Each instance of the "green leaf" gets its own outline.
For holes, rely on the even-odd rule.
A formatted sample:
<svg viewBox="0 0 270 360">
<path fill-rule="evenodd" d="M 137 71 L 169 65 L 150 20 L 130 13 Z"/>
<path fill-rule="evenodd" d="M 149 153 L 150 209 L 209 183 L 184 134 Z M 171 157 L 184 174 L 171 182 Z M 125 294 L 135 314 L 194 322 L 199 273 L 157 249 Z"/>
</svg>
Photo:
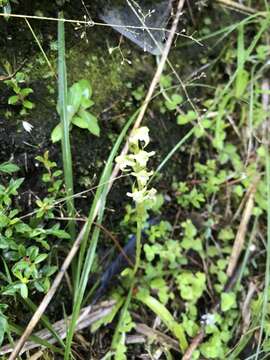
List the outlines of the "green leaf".
<svg viewBox="0 0 270 360">
<path fill-rule="evenodd" d="M 168 87 L 172 86 L 172 79 L 171 75 L 161 75 L 160 80 L 160 85 L 164 87 L 165 88 L 170 88 Z"/>
<path fill-rule="evenodd" d="M 196 275 L 191 272 L 185 271 L 176 277 L 176 278 L 182 299 L 189 301 L 194 304 L 201 297 L 203 293 L 206 288 L 206 277 L 204 273 L 200 272 L 196 272 Z"/>
<path fill-rule="evenodd" d="M 20 168 L 16 165 L 9 162 L 5 162 L 1 164 L 0 165 L 0 172 L 4 172 L 5 173 L 10 174 L 19 170 Z"/>
<path fill-rule="evenodd" d="M 33 93 L 33 90 L 30 88 L 25 88 L 21 90 L 21 95 L 24 97 L 28 96 L 30 93 Z"/>
<path fill-rule="evenodd" d="M 18 95 L 14 95 L 14 96 L 9 97 L 8 102 L 9 105 L 14 105 L 18 103 L 19 101 L 19 97 Z"/>
<path fill-rule="evenodd" d="M 236 297 L 235 293 L 231 292 L 226 292 L 228 293 L 222 293 L 221 296 L 221 309 L 224 313 L 225 312 L 231 309 L 236 307 Z"/>
<path fill-rule="evenodd" d="M 41 254 L 39 255 L 35 258 L 34 263 L 37 264 L 45 260 L 48 256 L 48 254 Z"/>
<path fill-rule="evenodd" d="M 200 348 L 203 356 L 207 358 L 208 359 L 224 359 L 222 345 L 219 334 L 215 335 L 213 335 L 208 341 L 202 344 Z"/>
<path fill-rule="evenodd" d="M 71 117 L 78 111 L 80 106 L 82 95 L 82 90 L 79 84 L 80 83 L 75 83 L 69 88 L 67 100 L 68 106 L 68 110 L 70 114 Z"/>
<path fill-rule="evenodd" d="M 78 127 L 83 129 L 87 129 L 88 127 L 88 122 L 83 119 L 82 117 L 78 116 L 74 116 L 72 119 L 72 124 L 73 124 Z"/>
<path fill-rule="evenodd" d="M 236 81 L 235 94 L 236 98 L 240 99 L 243 96 L 249 82 L 250 74 L 249 72 L 244 69 L 241 69 L 238 73 Z"/>
<path fill-rule="evenodd" d="M 8 327 L 8 323 L 6 318 L 0 311 L 0 346 L 2 345 L 4 338 L 5 332 L 7 331 Z"/>
<path fill-rule="evenodd" d="M 227 242 L 235 238 L 234 232 L 233 231 L 231 227 L 226 227 L 222 229 L 221 230 L 218 235 L 218 239 L 223 240 L 221 241 Z"/>
<path fill-rule="evenodd" d="M 59 141 L 60 139 L 61 141 L 62 135 L 62 128 L 60 122 L 53 130 L 51 134 L 51 141 L 54 143 Z"/>
<path fill-rule="evenodd" d="M 56 229 L 52 228 L 54 229 L 50 229 L 46 232 L 49 234 L 61 239 L 70 239 L 70 234 L 65 231 L 61 229 Z"/>
<path fill-rule="evenodd" d="M 78 83 L 82 91 L 83 98 L 84 97 L 89 99 L 90 97 L 91 99 L 92 93 L 92 88 L 89 81 L 85 79 L 83 79 L 78 82 Z"/>
<path fill-rule="evenodd" d="M 93 101 L 90 99 L 88 99 L 84 97 L 83 96 L 81 100 L 81 104 L 80 104 L 82 109 L 85 110 L 93 106 L 94 105 L 94 101 Z"/>
<path fill-rule="evenodd" d="M 180 104 L 184 101 L 183 100 L 182 96 L 181 96 L 177 94 L 173 94 L 171 98 L 170 99 L 165 101 L 165 106 L 166 106 L 168 110 L 175 110 L 179 104 Z"/>
<path fill-rule="evenodd" d="M 197 119 L 197 114 L 193 111 L 189 110 L 187 114 L 179 115 L 177 117 L 177 124 L 182 125 L 184 125 L 188 123 Z"/>
<path fill-rule="evenodd" d="M 80 124 L 84 125 L 83 126 L 87 125 L 88 126 L 82 128 L 86 128 L 94 135 L 99 136 L 100 134 L 100 129 L 98 123 L 98 121 L 96 117 L 90 113 L 84 110 L 81 110 L 78 115 L 84 121 L 79 120 L 76 116 L 75 122 L 73 118 L 72 123 L 80 127 L 81 127 Z"/>
<path fill-rule="evenodd" d="M 179 341 L 179 344 L 182 351 L 186 349 L 188 345 L 182 325 L 178 323 L 174 320 L 174 318 L 166 307 L 153 297 L 141 291 L 137 293 L 136 298 L 136 299 L 140 301 L 150 308 L 165 324 L 168 328 L 174 335 Z"/>
<path fill-rule="evenodd" d="M 34 104 L 30 101 L 28 100 L 24 100 L 23 103 L 22 103 L 25 108 L 29 109 L 33 109 L 34 108 Z"/>
<path fill-rule="evenodd" d="M 26 299 L 28 296 L 28 289 L 26 284 L 22 283 L 21 285 L 20 283 L 20 293 L 23 299 Z"/>
<path fill-rule="evenodd" d="M 166 304 L 169 298 L 169 288 L 166 284 L 166 281 L 162 278 L 155 278 L 155 279 L 151 281 L 150 286 L 152 289 L 156 289 L 158 292 L 158 296 L 160 300 L 163 304 Z"/>
</svg>

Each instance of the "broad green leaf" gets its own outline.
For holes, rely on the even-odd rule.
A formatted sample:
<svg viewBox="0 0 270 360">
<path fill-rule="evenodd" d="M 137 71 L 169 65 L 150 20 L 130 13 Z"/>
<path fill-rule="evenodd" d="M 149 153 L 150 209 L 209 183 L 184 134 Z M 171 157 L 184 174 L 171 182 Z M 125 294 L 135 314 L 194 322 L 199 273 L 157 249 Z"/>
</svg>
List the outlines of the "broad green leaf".
<svg viewBox="0 0 270 360">
<path fill-rule="evenodd" d="M 160 85 L 164 87 L 164 88 L 168 88 L 168 87 L 172 86 L 172 77 L 169 75 L 161 75 L 160 80 Z"/>
<path fill-rule="evenodd" d="M 89 112 L 82 110 L 79 112 L 79 116 L 89 125 L 87 125 L 87 129 L 94 135 L 99 136 L 100 134 L 100 129 L 99 127 L 97 118 Z"/>
<path fill-rule="evenodd" d="M 9 105 L 13 105 L 17 104 L 19 100 L 19 96 L 18 95 L 14 95 L 14 96 L 9 97 L 8 102 Z"/>
<path fill-rule="evenodd" d="M 34 104 L 30 101 L 28 100 L 24 100 L 23 102 L 23 106 L 28 109 L 33 109 L 34 108 Z"/>
<path fill-rule="evenodd" d="M 244 69 L 241 69 L 241 71 L 239 71 L 236 81 L 235 94 L 236 98 L 240 98 L 243 96 L 246 89 L 248 85 L 250 76 L 249 72 Z"/>
<path fill-rule="evenodd" d="M 87 99 L 91 98 L 92 94 L 92 88 L 88 80 L 84 79 L 83 79 L 78 82 L 78 83 L 81 89 L 83 97 L 87 98 Z"/>
<path fill-rule="evenodd" d="M 51 134 L 51 139 L 53 143 L 58 142 L 60 139 L 61 141 L 62 135 L 62 130 L 60 122 L 53 130 Z"/>
<path fill-rule="evenodd" d="M 173 94 L 171 98 L 170 99 L 165 101 L 165 105 L 168 109 L 169 110 L 175 110 L 179 104 L 180 104 L 184 101 L 183 100 L 182 96 L 181 96 L 177 94 Z"/>
<path fill-rule="evenodd" d="M 28 296 L 28 289 L 26 284 L 22 283 L 21 285 L 20 283 L 20 293 L 23 299 L 27 298 Z"/>
<path fill-rule="evenodd" d="M 70 88 L 68 92 L 67 102 L 69 106 L 71 106 L 73 110 L 73 115 L 78 111 L 80 106 L 82 95 L 82 90 L 80 85 L 78 84 L 80 83 L 74 83 Z"/>
<path fill-rule="evenodd" d="M 90 99 L 83 97 L 82 96 L 81 103 L 81 109 L 85 110 L 93 106 L 94 105 L 94 101 L 93 101 Z"/>
<path fill-rule="evenodd" d="M 72 119 L 72 123 L 78 127 L 83 129 L 87 129 L 89 124 L 88 123 L 88 122 L 81 117 L 79 116 L 74 116 Z"/>
<path fill-rule="evenodd" d="M 235 293 L 231 292 L 226 292 L 228 293 L 222 293 L 221 296 L 221 310 L 225 312 L 231 309 L 236 307 L 236 297 Z"/>
<path fill-rule="evenodd" d="M 42 254 L 38 255 L 34 261 L 35 264 L 37 264 L 45 260 L 48 256 L 48 254 Z"/>
<path fill-rule="evenodd" d="M 16 165 L 9 162 L 5 162 L 1 164 L 0 165 L 0 172 L 2 172 L 10 174 L 19 170 L 19 167 Z"/>
<path fill-rule="evenodd" d="M 179 344 L 182 351 L 186 349 L 188 345 L 187 341 L 182 325 L 175 321 L 172 315 L 166 307 L 161 303 L 153 297 L 144 292 L 138 292 L 136 296 L 136 299 L 140 301 L 150 308 L 165 324 L 168 328 L 174 335 L 179 341 Z"/>
<path fill-rule="evenodd" d="M 21 95 L 24 97 L 28 96 L 30 93 L 33 93 L 33 90 L 30 88 L 25 88 L 21 90 Z"/>
</svg>

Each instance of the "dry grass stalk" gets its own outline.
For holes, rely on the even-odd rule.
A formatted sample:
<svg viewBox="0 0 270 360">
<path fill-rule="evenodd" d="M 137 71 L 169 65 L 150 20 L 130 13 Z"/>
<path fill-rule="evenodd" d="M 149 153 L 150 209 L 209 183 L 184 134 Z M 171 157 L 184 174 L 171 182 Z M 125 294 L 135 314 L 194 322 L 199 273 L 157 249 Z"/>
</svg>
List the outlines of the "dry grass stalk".
<svg viewBox="0 0 270 360">
<path fill-rule="evenodd" d="M 78 331 L 88 327 L 97 321 L 104 317 L 110 313 L 115 303 L 114 301 L 106 301 L 92 307 L 88 306 L 82 309 L 76 325 L 76 330 Z M 60 320 L 53 324 L 53 328 L 58 334 L 61 339 L 65 339 L 67 332 L 67 326 L 68 322 L 71 318 L 71 315 L 66 319 Z M 36 332 L 34 335 L 52 344 L 56 343 L 56 338 L 46 329 Z M 26 352 L 42 346 L 35 342 L 31 341 L 27 341 L 24 345 L 20 352 L 20 355 Z M 6 354 L 12 353 L 13 349 L 10 345 L 5 345 L 0 350 L 0 355 L 2 356 Z"/>
<path fill-rule="evenodd" d="M 240 224 L 237 233 L 233 246 L 227 270 L 227 276 L 230 277 L 232 276 L 237 265 L 238 260 L 241 253 L 243 249 L 246 235 L 247 229 L 252 213 L 254 206 L 254 198 L 258 182 L 260 177 L 256 177 L 250 187 L 248 191 L 248 198 L 246 204 Z"/>
</svg>

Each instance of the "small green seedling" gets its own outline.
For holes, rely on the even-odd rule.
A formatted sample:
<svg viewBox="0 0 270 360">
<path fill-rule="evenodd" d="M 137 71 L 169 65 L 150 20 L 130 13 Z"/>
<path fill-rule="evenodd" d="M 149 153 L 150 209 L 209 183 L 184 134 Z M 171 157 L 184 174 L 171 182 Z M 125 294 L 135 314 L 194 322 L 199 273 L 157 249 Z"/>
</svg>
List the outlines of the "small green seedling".
<svg viewBox="0 0 270 360">
<path fill-rule="evenodd" d="M 15 95 L 10 96 L 8 100 L 8 104 L 10 105 L 21 106 L 22 108 L 20 112 L 21 115 L 26 115 L 28 110 L 30 110 L 34 108 L 34 103 L 29 100 L 28 97 L 32 92 L 33 94 L 33 89 L 29 87 L 22 87 L 26 82 L 27 81 L 26 76 L 23 72 L 18 72 L 14 77 L 9 80 L 6 80 L 5 83 L 7 85 L 14 91 Z"/>
<path fill-rule="evenodd" d="M 92 134 L 96 136 L 100 136 L 100 130 L 97 118 L 91 113 L 87 110 L 94 105 L 94 103 L 91 98 L 92 96 L 92 88 L 90 84 L 87 80 L 82 79 L 78 82 L 74 83 L 68 90 L 67 108 L 68 118 L 70 125 L 70 130 L 73 124 L 78 127 L 83 129 L 87 129 Z M 54 143 L 58 141 L 62 138 L 62 130 L 60 122 L 53 130 L 51 135 L 51 139 Z M 59 108 L 58 111 L 59 114 Z"/>
</svg>

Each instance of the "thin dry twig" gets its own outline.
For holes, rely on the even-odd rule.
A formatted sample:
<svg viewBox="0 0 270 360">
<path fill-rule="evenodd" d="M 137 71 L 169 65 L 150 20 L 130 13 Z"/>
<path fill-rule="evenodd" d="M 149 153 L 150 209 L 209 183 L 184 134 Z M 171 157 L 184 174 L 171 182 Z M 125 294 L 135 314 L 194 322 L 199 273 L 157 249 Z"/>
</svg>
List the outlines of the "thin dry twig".
<svg viewBox="0 0 270 360">
<path fill-rule="evenodd" d="M 251 315 L 251 311 L 250 307 L 251 301 L 254 295 L 257 290 L 257 287 L 255 283 L 251 282 L 249 285 L 248 291 L 245 298 L 241 311 L 243 321 L 242 328 L 242 333 L 243 335 L 246 334 L 250 324 Z"/>
<path fill-rule="evenodd" d="M 109 314 L 115 304 L 115 301 L 106 301 L 94 306 L 88 306 L 82 309 L 81 309 L 79 317 L 77 321 L 76 327 L 76 331 L 82 330 Z M 71 318 L 71 315 L 67 319 L 63 319 L 58 321 L 52 325 L 54 330 L 58 334 L 61 339 L 65 339 L 67 332 L 67 325 Z M 46 329 L 37 332 L 33 334 L 43 340 L 45 340 L 51 344 L 56 343 L 57 339 Z M 27 341 L 24 345 L 20 352 L 20 355 L 26 352 L 43 346 L 33 341 Z M 0 350 L 0 355 L 10 354 L 13 350 L 13 347 L 9 345 L 5 345 Z"/>
<path fill-rule="evenodd" d="M 254 205 L 254 198 L 257 186 L 258 180 L 259 182 L 259 177 L 256 177 L 252 184 L 251 184 L 250 188 L 248 192 L 248 198 L 246 204 L 240 224 L 237 233 L 229 260 L 227 271 L 227 277 L 231 277 L 236 267 L 238 260 L 243 248 L 247 230 L 247 227 L 249 223 L 252 213 Z"/>
<path fill-rule="evenodd" d="M 23 334 L 17 343 L 12 354 L 10 355 L 9 360 L 15 360 L 26 341 L 33 331 L 54 295 L 63 278 L 65 272 L 68 268 L 72 260 L 77 252 L 83 238 L 86 226 L 84 225 L 73 245 L 60 270 L 53 282 L 52 286 L 43 299 L 27 326 Z M 185 0 L 179 0 L 176 15 L 171 28 L 161 59 L 149 88 L 147 95 L 132 130 L 133 130 L 139 127 L 143 119 L 156 87 L 159 81 L 169 54 L 177 28 L 183 6 L 184 6 Z M 109 191 L 119 171 L 119 166 L 115 165 L 113 172 L 110 179 Z M 126 154 L 128 149 L 128 141 L 127 141 L 120 155 Z M 97 206 L 94 217 L 96 217 L 98 210 Z"/>
<path fill-rule="evenodd" d="M 0 75 L 0 81 L 4 81 L 12 79 L 24 66 L 27 60 L 28 59 L 24 59 L 21 65 L 15 70 L 10 74 L 4 75 Z"/>
<path fill-rule="evenodd" d="M 202 341 L 204 337 L 205 334 L 203 329 L 201 329 L 199 333 L 194 337 L 191 343 L 183 356 L 182 360 L 190 360 L 194 351 L 195 351 Z"/>
<path fill-rule="evenodd" d="M 154 329 L 153 329 L 145 324 L 141 323 L 137 323 L 135 327 L 135 329 L 138 333 L 143 335 L 147 337 L 152 340 L 154 340 L 158 342 L 164 346 L 168 348 L 170 348 L 178 352 L 180 352 L 179 344 L 178 341 Z"/>
<path fill-rule="evenodd" d="M 250 14 L 255 14 L 259 11 L 251 7 L 243 5 L 238 2 L 230 0 L 215 0 L 215 2 L 225 7 L 227 7 L 230 9 Z M 266 16 L 266 12 L 261 12 L 260 15 L 265 16 Z"/>
</svg>

